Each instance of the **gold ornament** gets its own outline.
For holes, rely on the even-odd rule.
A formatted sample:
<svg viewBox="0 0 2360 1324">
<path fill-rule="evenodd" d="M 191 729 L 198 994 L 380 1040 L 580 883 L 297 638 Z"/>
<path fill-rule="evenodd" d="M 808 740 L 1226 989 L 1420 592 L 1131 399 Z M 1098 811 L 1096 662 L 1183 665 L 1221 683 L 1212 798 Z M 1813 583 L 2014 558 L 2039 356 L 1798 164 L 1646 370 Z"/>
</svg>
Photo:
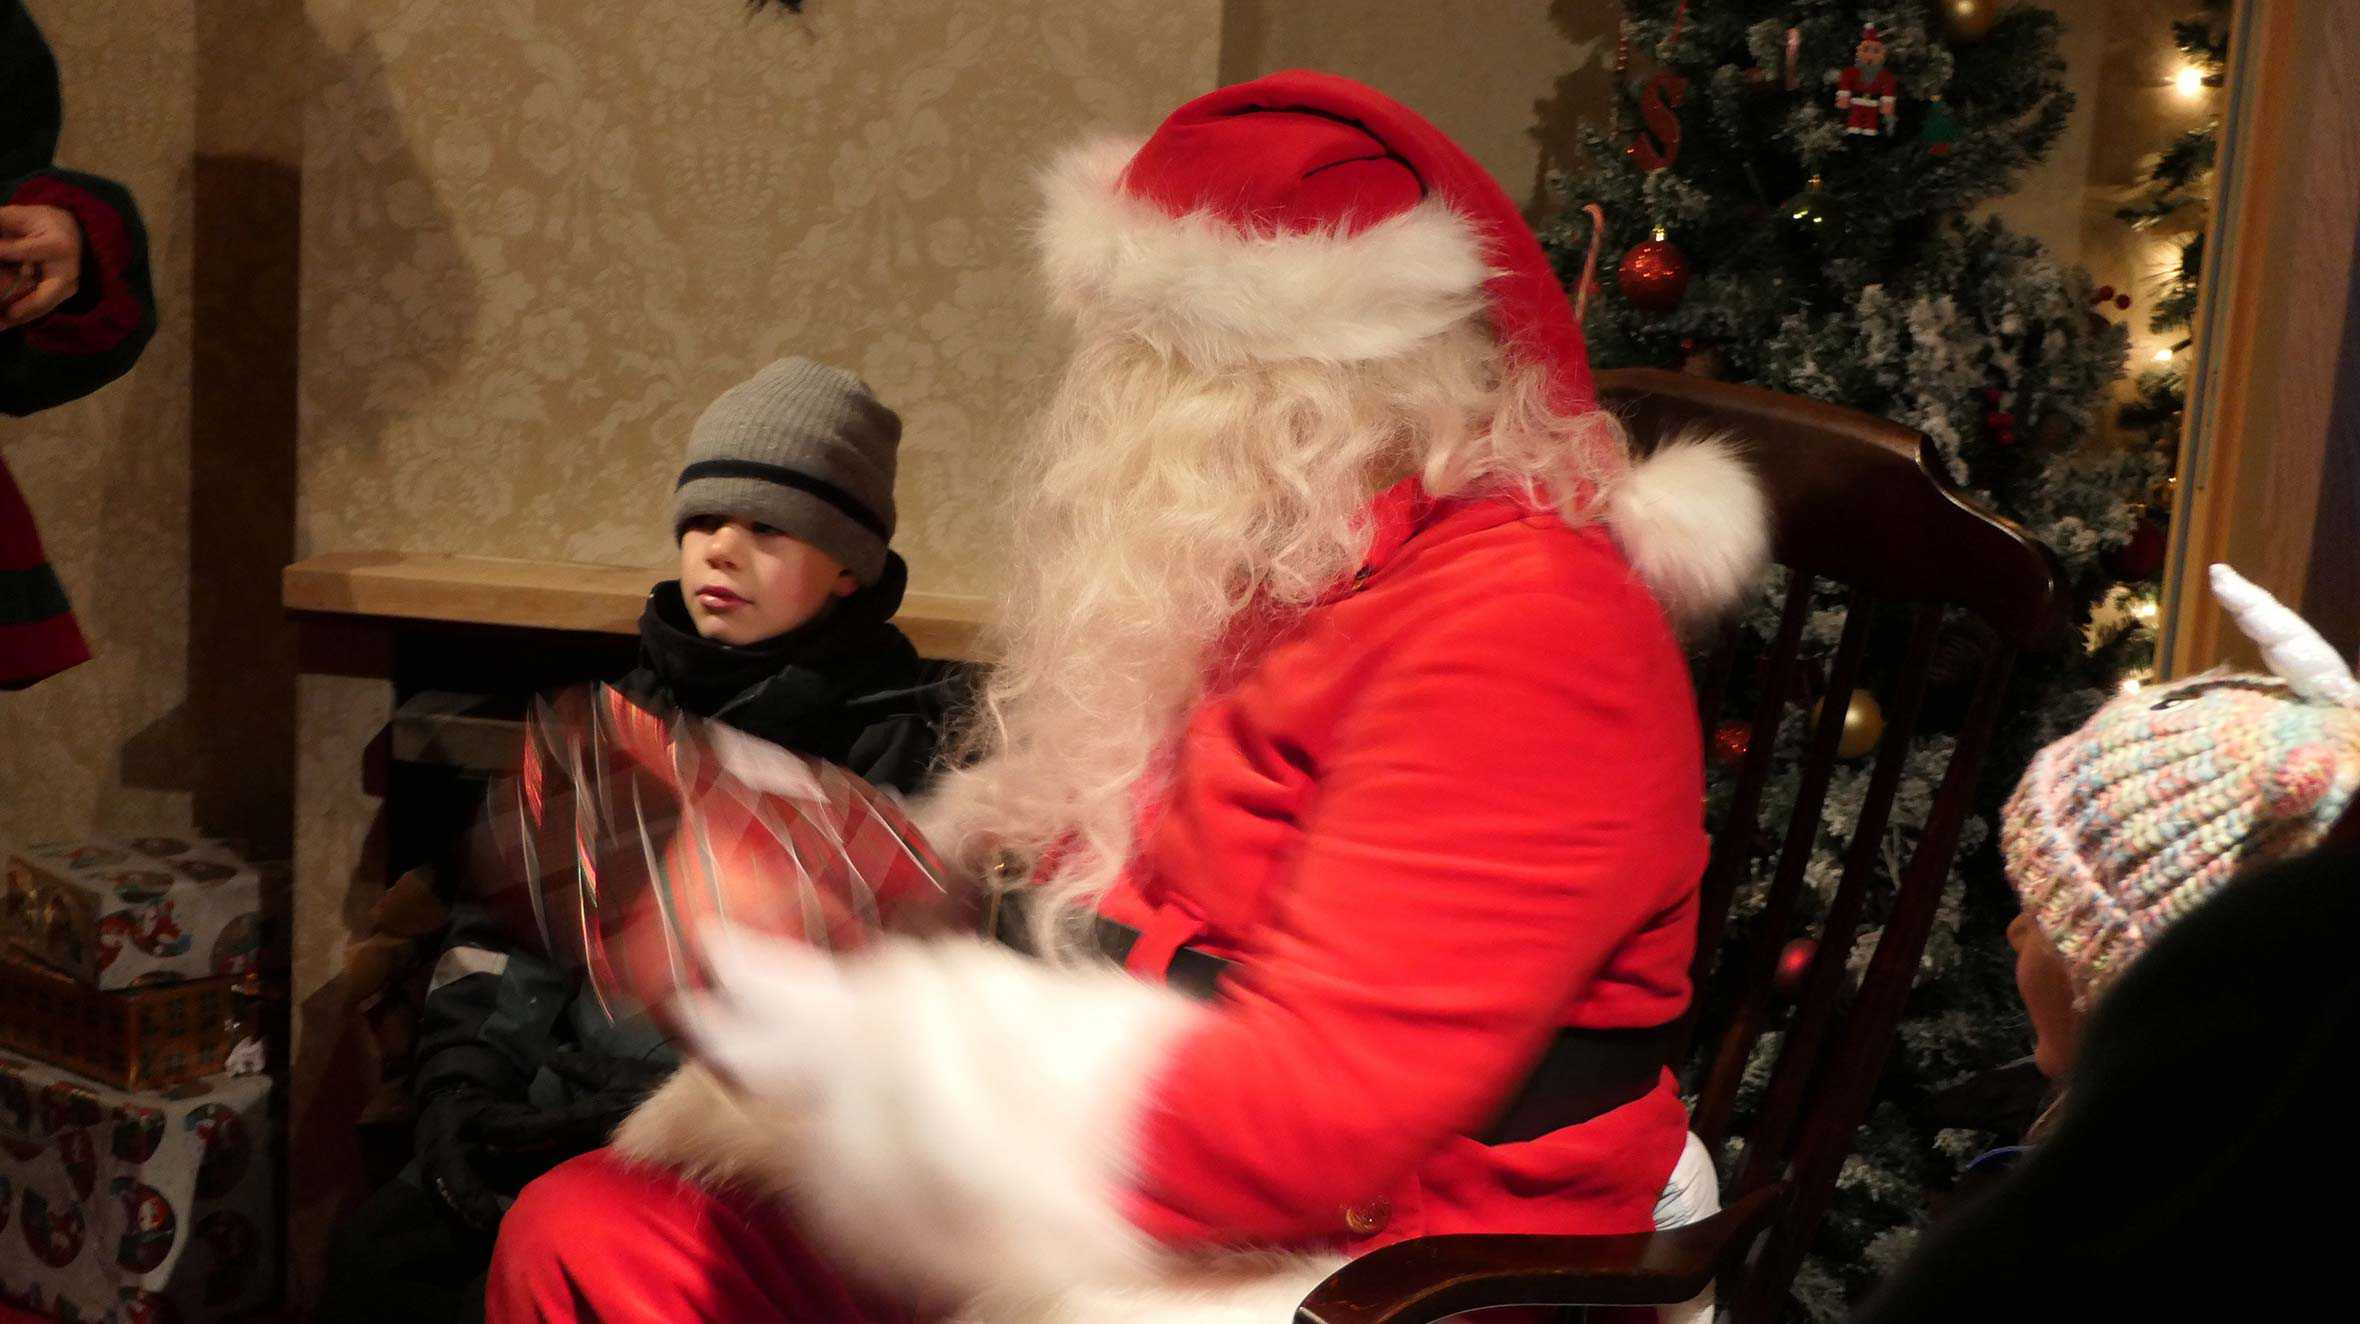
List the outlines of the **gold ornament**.
<svg viewBox="0 0 2360 1324">
<path fill-rule="evenodd" d="M 1857 758 L 1875 749 L 1880 742 L 1884 731 L 1884 718 L 1878 701 L 1866 690 L 1854 690 L 1850 697 L 1837 747 L 1838 756 L 1847 759 Z M 1815 728 L 1825 700 L 1812 707 L 1811 720 Z"/>
<path fill-rule="evenodd" d="M 1824 236 L 1834 216 L 1834 207 L 1824 189 L 1821 177 L 1813 174 L 1804 190 L 1790 198 L 1783 206 L 1785 216 L 1798 230 L 1807 235 Z"/>
<path fill-rule="evenodd" d="M 1998 17 L 1999 0 L 1936 0 L 1942 31 L 1946 39 L 1954 44 L 1969 45 L 1980 42 L 1988 36 Z"/>
</svg>

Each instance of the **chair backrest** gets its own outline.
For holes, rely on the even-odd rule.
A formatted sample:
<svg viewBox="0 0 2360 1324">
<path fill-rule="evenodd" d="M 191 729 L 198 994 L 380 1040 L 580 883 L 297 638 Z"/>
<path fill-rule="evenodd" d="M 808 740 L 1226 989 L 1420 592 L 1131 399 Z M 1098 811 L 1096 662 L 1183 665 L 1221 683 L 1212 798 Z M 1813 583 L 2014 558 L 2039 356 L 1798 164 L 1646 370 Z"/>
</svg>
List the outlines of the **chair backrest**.
<svg viewBox="0 0 2360 1324">
<path fill-rule="evenodd" d="M 1789 575 L 1775 638 L 1739 672 L 1737 632 L 1729 630 L 1700 669 L 1699 695 L 1709 739 L 1726 708 L 1742 708 L 1751 725 L 1704 877 L 1696 968 L 1699 1013 L 1691 1029 L 1695 1130 L 1720 1155 L 1731 1135 L 1748 1066 L 1768 1032 L 1779 1033 L 1765 1086 L 1748 1100 L 1743 1154 L 1725 1200 L 1780 1183 L 1788 1195 L 1780 1214 L 1722 1279 L 1722 1295 L 1740 1322 L 1773 1319 L 1832 1197 L 1836 1176 L 1867 1110 L 1932 928 L 2016 653 L 2049 642 L 2064 625 L 2063 594 L 2050 554 L 2015 524 L 1967 503 L 1942 476 L 1924 436 L 1881 418 L 1755 388 L 1651 369 L 1601 372 L 1599 391 L 1643 449 L 1691 425 L 1724 430 L 1743 444 L 1769 498 L 1775 560 Z M 1805 870 L 1822 844 L 1823 814 L 1851 696 L 1873 673 L 1885 698 L 1884 727 L 1834 888 L 1809 924 Z M 1971 696 L 1952 730 L 1955 742 L 1906 861 L 1889 861 L 1896 795 L 1937 664 Z M 1807 730 L 1788 812 L 1766 821 L 1763 811 L 1780 733 L 1817 687 L 1825 696 Z M 1844 619 L 1820 686 L 1809 685 L 1823 659 L 1806 659 L 1806 627 L 1831 594 L 1840 594 Z M 1717 962 L 1735 898 L 1760 868 L 1768 871 L 1742 952 Z"/>
</svg>

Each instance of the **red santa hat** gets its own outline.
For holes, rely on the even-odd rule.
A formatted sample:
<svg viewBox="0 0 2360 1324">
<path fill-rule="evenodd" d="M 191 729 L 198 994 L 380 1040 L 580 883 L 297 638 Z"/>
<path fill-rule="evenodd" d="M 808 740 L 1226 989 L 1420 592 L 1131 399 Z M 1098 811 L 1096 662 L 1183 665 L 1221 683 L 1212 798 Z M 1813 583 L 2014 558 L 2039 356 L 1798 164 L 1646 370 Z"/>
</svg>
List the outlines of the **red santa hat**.
<svg viewBox="0 0 2360 1324">
<path fill-rule="evenodd" d="M 1102 141 L 1067 156 L 1049 172 L 1042 236 L 1046 271 L 1059 306 L 1080 318 L 1133 335 L 1205 369 L 1293 359 L 1343 363 L 1389 357 L 1481 311 L 1513 361 L 1544 371 L 1552 405 L 1569 415 L 1598 405 L 1582 336 L 1563 286 L 1516 205 L 1483 167 L 1424 118 L 1368 86 L 1330 74 L 1291 70 L 1213 92 L 1179 107 L 1143 142 Z M 1676 617 L 1709 614 L 1750 583 L 1766 547 L 1760 499 L 1750 474 L 1724 447 L 1667 446 L 1615 486 L 1606 516 L 1634 563 Z"/>
<path fill-rule="evenodd" d="M 1291 358 L 1344 362 L 1386 357 L 1484 308 L 1513 355 L 1548 369 L 1559 407 L 1576 413 L 1596 403 L 1581 336 L 1562 286 L 1515 205 L 1485 170 L 1423 117 L 1369 87 L 1334 75 L 1292 70 L 1216 91 L 1179 107 L 1144 143 L 1101 142 L 1070 156 L 1051 173 L 1044 243 L 1051 285 L 1068 311 L 1104 318 L 1204 366 Z"/>
</svg>

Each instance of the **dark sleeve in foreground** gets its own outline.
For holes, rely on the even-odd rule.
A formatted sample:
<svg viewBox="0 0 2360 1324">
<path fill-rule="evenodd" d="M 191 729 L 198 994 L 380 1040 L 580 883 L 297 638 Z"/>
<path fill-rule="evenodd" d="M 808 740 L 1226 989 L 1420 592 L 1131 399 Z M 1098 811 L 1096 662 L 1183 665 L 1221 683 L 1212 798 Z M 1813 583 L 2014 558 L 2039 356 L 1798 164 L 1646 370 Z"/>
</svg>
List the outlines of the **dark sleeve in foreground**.
<svg viewBox="0 0 2360 1324">
<path fill-rule="evenodd" d="M 2360 1056 L 2360 965 L 2349 950 L 2360 937 L 2360 857 L 2328 854 L 2237 881 L 2162 937 L 2103 1001 L 2087 1031 L 2064 1118 L 2054 1136 L 2005 1181 L 1940 1225 L 1856 1318 L 1873 1324 L 2001 1318 L 2286 1318 L 2312 1313 L 2349 1292 L 2345 1273 L 2360 1162 L 2347 1133 L 2348 1069 Z"/>
</svg>

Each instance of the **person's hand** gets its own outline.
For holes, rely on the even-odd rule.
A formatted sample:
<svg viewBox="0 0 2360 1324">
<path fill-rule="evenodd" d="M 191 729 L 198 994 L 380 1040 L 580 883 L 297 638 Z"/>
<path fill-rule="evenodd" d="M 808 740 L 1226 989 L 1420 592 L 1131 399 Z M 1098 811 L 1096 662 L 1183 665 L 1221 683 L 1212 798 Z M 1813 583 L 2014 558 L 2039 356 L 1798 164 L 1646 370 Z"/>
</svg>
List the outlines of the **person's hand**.
<svg viewBox="0 0 2360 1324">
<path fill-rule="evenodd" d="M 80 287 L 83 246 L 82 233 L 70 211 L 46 205 L 18 206 L 0 206 L 0 330 L 13 329 L 45 316 L 72 297 Z"/>
</svg>

